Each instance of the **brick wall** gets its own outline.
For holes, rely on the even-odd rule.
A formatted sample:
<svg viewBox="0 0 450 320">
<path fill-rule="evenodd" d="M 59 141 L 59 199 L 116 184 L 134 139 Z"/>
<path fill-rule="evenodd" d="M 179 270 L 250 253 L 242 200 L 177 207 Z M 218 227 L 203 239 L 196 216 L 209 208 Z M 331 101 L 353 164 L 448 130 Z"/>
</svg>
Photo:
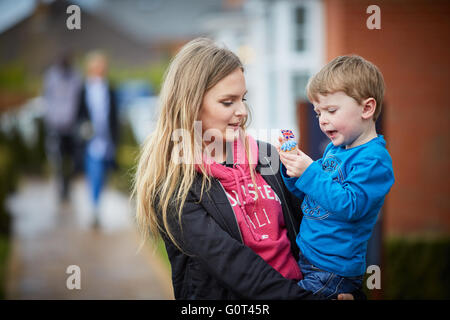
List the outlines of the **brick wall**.
<svg viewBox="0 0 450 320">
<path fill-rule="evenodd" d="M 450 233 L 450 143 L 449 139 L 450 109 L 448 95 L 450 88 L 449 44 L 450 18 L 450 1 L 404 0 L 376 1 L 352 0 L 325 0 L 326 52 L 327 61 L 341 54 L 358 54 L 375 63 L 383 73 L 387 87 L 385 99 L 387 106 L 384 111 L 384 131 L 390 153 L 393 159 L 396 182 L 386 200 L 384 225 L 386 234 L 397 234 Z M 366 26 L 366 21 L 369 16 L 366 12 L 366 8 L 374 3 L 381 8 L 381 30 L 369 30 Z"/>
</svg>

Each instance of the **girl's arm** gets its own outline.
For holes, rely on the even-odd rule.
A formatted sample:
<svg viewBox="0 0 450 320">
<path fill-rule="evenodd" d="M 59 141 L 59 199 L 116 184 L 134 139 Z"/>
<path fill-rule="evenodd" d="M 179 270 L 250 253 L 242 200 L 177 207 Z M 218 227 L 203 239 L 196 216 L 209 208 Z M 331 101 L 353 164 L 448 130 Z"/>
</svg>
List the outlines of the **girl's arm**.
<svg viewBox="0 0 450 320">
<path fill-rule="evenodd" d="M 317 299 L 312 293 L 299 287 L 295 281 L 286 279 L 249 248 L 229 235 L 229 233 L 222 229 L 216 222 L 203 208 L 200 204 L 193 202 L 186 202 L 182 213 L 182 232 L 176 217 L 171 223 L 173 233 L 185 253 L 193 256 L 207 272 L 226 288 L 236 294 L 242 299 Z"/>
</svg>

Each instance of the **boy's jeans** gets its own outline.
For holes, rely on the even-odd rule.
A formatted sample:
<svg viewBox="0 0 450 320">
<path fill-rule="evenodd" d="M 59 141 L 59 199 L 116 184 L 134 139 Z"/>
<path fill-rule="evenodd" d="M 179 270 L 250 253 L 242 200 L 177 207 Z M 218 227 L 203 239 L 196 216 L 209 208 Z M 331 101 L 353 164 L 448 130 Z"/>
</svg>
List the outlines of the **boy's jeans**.
<svg viewBox="0 0 450 320">
<path fill-rule="evenodd" d="M 303 280 L 299 281 L 298 285 L 306 290 L 313 292 L 315 294 L 327 299 L 337 299 L 338 294 L 343 293 L 350 293 L 362 287 L 363 276 L 349 277 L 343 277 L 327 271 L 322 270 L 313 265 L 300 253 L 300 255 L 298 263 L 303 275 Z"/>
</svg>

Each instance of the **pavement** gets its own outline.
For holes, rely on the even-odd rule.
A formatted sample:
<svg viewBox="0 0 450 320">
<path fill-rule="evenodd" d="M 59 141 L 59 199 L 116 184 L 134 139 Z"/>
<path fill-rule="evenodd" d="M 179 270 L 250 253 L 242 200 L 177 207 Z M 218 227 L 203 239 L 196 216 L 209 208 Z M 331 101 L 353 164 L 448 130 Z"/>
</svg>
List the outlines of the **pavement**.
<svg viewBox="0 0 450 320">
<path fill-rule="evenodd" d="M 85 179 L 79 178 L 73 182 L 69 201 L 62 204 L 58 202 L 55 181 L 38 178 L 26 178 L 21 183 L 17 193 L 10 197 L 7 204 L 13 217 L 11 247 L 6 279 L 6 299 L 158 299 L 174 299 L 170 275 L 170 268 L 160 257 L 151 245 L 147 243 L 139 252 L 140 239 L 133 220 L 133 211 L 128 197 L 117 190 L 107 187 L 102 195 L 99 213 L 99 228 L 93 228 L 93 216 Z"/>
</svg>

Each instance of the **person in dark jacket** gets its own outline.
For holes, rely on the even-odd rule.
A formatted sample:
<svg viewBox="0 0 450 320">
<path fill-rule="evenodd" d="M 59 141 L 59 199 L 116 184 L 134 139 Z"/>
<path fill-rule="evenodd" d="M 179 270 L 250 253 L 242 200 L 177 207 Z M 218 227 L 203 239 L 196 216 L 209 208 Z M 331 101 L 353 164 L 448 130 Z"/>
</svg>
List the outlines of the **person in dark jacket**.
<svg viewBox="0 0 450 320">
<path fill-rule="evenodd" d="M 116 104 L 114 92 L 109 83 L 107 77 L 107 58 L 100 52 L 96 51 L 89 54 L 86 59 L 87 75 L 80 93 L 78 118 L 81 146 L 83 158 L 77 161 L 84 161 L 84 167 L 89 184 L 93 207 L 94 223 L 94 227 L 98 227 L 100 223 L 99 209 L 100 197 L 106 178 L 108 170 L 114 165 L 118 135 L 118 124 Z"/>
<path fill-rule="evenodd" d="M 155 130 L 144 143 L 136 173 L 134 195 L 137 200 L 136 219 L 144 238 L 162 236 L 171 262 L 174 293 L 176 299 L 316 299 L 312 292 L 307 291 L 296 285 L 302 275 L 297 263 L 298 252 L 295 243 L 296 232 L 299 228 L 301 217 L 293 214 L 300 211 L 300 201 L 286 190 L 279 172 L 279 157 L 275 148 L 269 144 L 255 140 L 244 131 L 249 111 L 245 102 L 246 88 L 242 65 L 238 57 L 230 51 L 215 44 L 210 39 L 200 38 L 187 43 L 175 57 L 166 73 L 160 96 L 160 115 Z M 349 294 L 343 294 L 340 298 L 354 298 Z"/>
</svg>

